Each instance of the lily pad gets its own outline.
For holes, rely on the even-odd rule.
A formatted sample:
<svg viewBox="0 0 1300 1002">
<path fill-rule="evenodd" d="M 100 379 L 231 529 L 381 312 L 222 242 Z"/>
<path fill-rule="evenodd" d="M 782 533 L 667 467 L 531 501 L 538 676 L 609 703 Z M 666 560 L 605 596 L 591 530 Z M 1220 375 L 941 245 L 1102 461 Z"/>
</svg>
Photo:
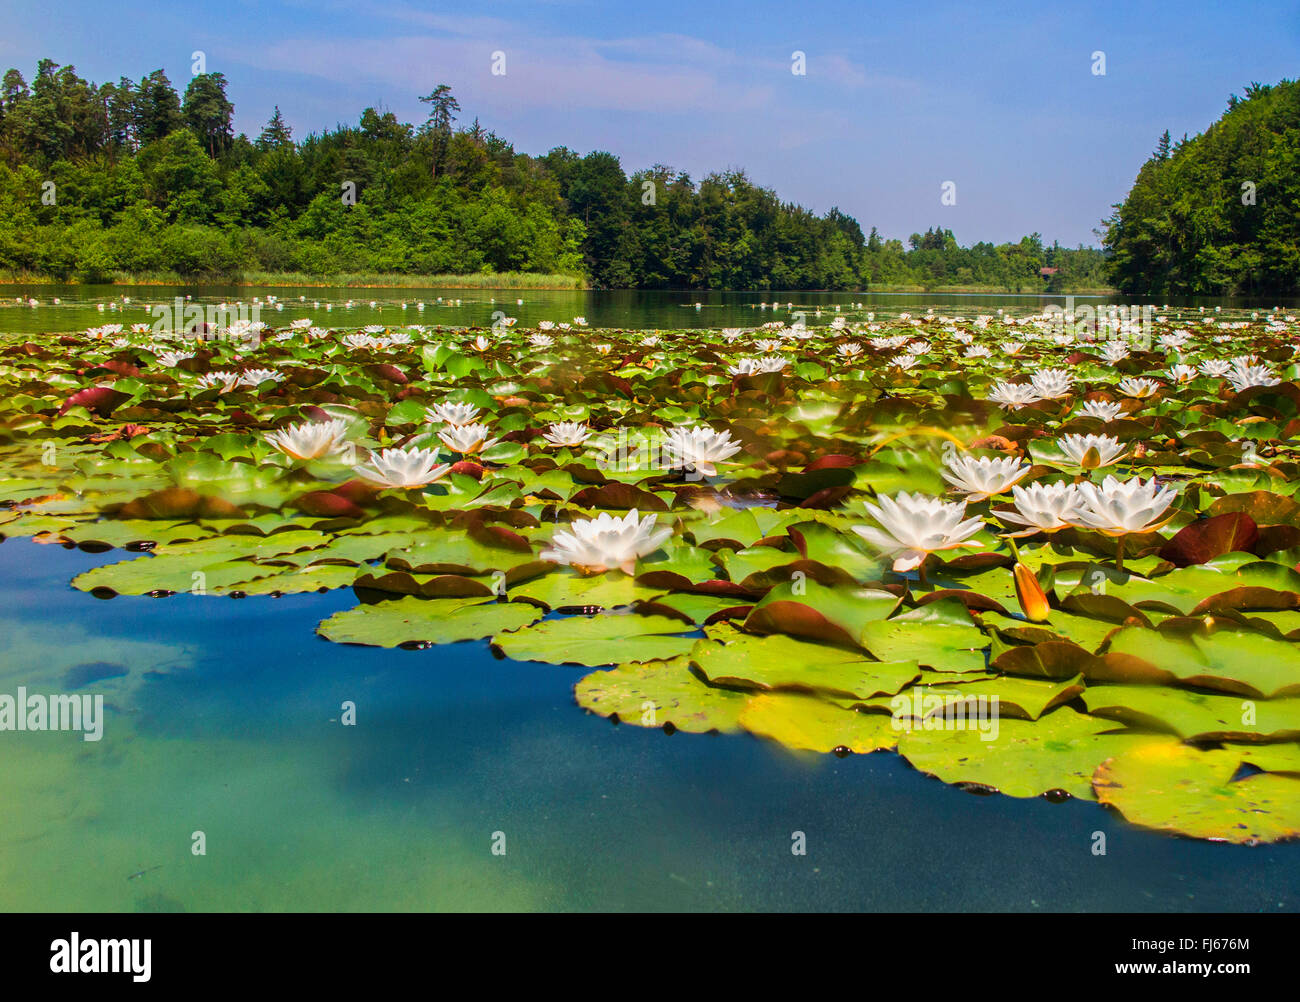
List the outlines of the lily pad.
<svg viewBox="0 0 1300 1002">
<path fill-rule="evenodd" d="M 1094 783 L 1097 799 L 1119 810 L 1130 821 L 1141 826 L 1199 838 L 1243 844 L 1267 843 L 1300 836 L 1300 777 L 1268 772 L 1237 777 L 1242 757 L 1235 749 L 1202 750 L 1181 743 L 1163 744 L 1152 743 L 1135 746 L 1109 758 L 1096 769 Z"/>
<path fill-rule="evenodd" d="M 541 611 L 524 603 L 485 602 L 481 599 L 429 599 L 405 597 L 370 605 L 362 605 L 335 613 L 316 628 L 323 637 L 334 642 L 391 648 L 407 643 L 442 644 L 478 639 L 525 626 L 541 618 Z"/>
</svg>

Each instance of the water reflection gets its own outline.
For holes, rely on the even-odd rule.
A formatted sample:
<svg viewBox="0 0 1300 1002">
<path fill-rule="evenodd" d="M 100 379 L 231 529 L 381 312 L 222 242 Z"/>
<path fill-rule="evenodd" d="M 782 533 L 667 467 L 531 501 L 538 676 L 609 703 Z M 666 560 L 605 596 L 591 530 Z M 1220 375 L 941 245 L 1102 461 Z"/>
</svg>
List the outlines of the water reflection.
<svg viewBox="0 0 1300 1002">
<path fill-rule="evenodd" d="M 925 778 L 893 755 L 796 757 L 760 740 L 619 728 L 579 710 L 570 690 L 586 669 L 496 660 L 483 641 L 413 652 L 328 644 L 312 632 L 318 620 L 354 602 L 350 592 L 239 600 L 195 597 L 91 599 L 66 587 L 72 574 L 117 557 L 9 540 L 0 545 L 0 628 L 11 641 L 0 661 L 0 692 L 22 682 L 60 685 L 71 669 L 100 662 L 129 669 L 121 676 L 94 668 L 83 691 L 105 691 L 111 707 L 103 741 L 92 745 L 71 734 L 0 734 L 0 908 L 77 910 L 782 909 L 1102 909 L 1170 911 L 1294 908 L 1300 880 L 1300 846 L 1230 847 L 1142 833 L 1092 804 L 972 796 Z M 1106 831 L 1111 853 L 1092 857 L 1092 832 Z M 344 699 L 357 705 L 356 727 L 338 723 Z M 795 831 L 807 838 L 807 856 L 790 852 Z M 198 831 L 205 833 L 207 855 L 190 852 Z M 496 832 L 504 836 L 505 855 L 492 854 Z"/>
</svg>

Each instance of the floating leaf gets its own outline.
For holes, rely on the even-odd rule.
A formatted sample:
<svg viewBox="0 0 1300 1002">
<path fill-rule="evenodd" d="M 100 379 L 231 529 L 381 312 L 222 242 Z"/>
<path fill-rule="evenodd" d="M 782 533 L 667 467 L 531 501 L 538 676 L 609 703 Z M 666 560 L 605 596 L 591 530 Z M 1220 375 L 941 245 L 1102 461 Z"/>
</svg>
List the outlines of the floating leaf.
<svg viewBox="0 0 1300 1002">
<path fill-rule="evenodd" d="M 601 716 L 617 716 L 620 722 L 649 727 L 661 727 L 670 724 L 677 730 L 700 733 L 717 730 L 726 733 L 739 731 L 738 717 L 750 699 L 747 695 L 723 688 L 709 686 L 691 672 L 686 657 L 676 657 L 668 660 L 638 664 L 625 664 L 611 670 L 594 672 L 580 680 L 574 688 L 578 705 Z"/>
<path fill-rule="evenodd" d="M 688 653 L 697 638 L 680 634 L 693 632 L 691 625 L 662 616 L 640 616 L 633 614 L 604 614 L 593 616 L 573 616 L 545 621 L 513 633 L 502 633 L 493 640 L 506 656 L 517 660 L 595 666 L 631 661 L 640 662 L 667 659 Z"/>
<path fill-rule="evenodd" d="M 984 727 L 951 728 L 942 717 L 931 718 L 931 728 L 914 728 L 905 732 L 899 744 L 899 753 L 918 769 L 951 784 L 968 784 L 995 790 L 1014 797 L 1032 797 L 1058 790 L 1083 799 L 1092 799 L 1092 776 L 1100 762 L 1137 746 L 1178 744 L 1174 738 L 1130 732 L 1116 732 L 1117 724 L 1061 708 L 1033 722 L 1013 719 L 983 721 Z"/>
<path fill-rule="evenodd" d="M 889 716 L 846 709 L 813 697 L 788 693 L 767 693 L 753 697 L 739 714 L 739 726 L 751 733 L 774 740 L 791 749 L 825 753 L 833 751 L 863 753 L 896 748 L 900 733 Z"/>
<path fill-rule="evenodd" d="M 1235 778 L 1243 757 L 1236 749 L 1202 750 L 1181 743 L 1165 744 L 1152 743 L 1135 746 L 1113 756 L 1097 768 L 1094 781 L 1095 794 L 1101 802 L 1117 808 L 1129 821 L 1143 826 L 1204 839 L 1249 844 L 1272 842 L 1300 835 L 1300 779 L 1288 775 L 1266 772 Z"/>
<path fill-rule="evenodd" d="M 527 626 L 542 617 L 538 609 L 523 603 L 486 602 L 478 598 L 429 599 L 406 597 L 369 605 L 362 605 L 336 613 L 318 625 L 318 632 L 327 639 L 335 642 L 392 648 L 405 643 L 443 644 L 489 637 L 501 632 Z"/>
<path fill-rule="evenodd" d="M 780 635 L 753 638 L 732 630 L 723 643 L 711 640 L 697 644 L 690 655 L 691 661 L 710 682 L 734 687 L 763 689 L 794 688 L 859 699 L 895 693 L 921 675 L 916 662 L 888 663 L 871 661 L 851 651 L 805 642 Z"/>
</svg>

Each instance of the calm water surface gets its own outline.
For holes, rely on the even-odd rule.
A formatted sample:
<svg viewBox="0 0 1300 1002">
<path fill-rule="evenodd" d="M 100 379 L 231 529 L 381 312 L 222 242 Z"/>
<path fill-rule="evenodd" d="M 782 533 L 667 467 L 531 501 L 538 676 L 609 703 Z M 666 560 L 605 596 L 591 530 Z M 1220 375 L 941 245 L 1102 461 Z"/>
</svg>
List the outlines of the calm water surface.
<svg viewBox="0 0 1300 1002">
<path fill-rule="evenodd" d="M 861 319 L 870 311 L 880 318 L 928 309 L 960 315 L 993 314 L 999 307 L 1021 313 L 1040 310 L 1050 303 L 1065 304 L 1065 297 L 1005 294 L 870 293 L 593 291 L 310 288 L 63 286 L 0 286 L 0 332 L 74 331 L 106 323 L 150 323 L 149 307 L 192 294 L 195 303 L 252 302 L 254 297 L 276 296 L 283 309 L 264 307 L 260 318 L 277 327 L 299 317 L 310 317 L 322 325 L 349 327 L 378 323 L 489 327 L 497 310 L 529 327 L 541 320 L 566 321 L 582 315 L 595 327 L 656 328 L 755 326 L 767 321 L 804 319 L 809 326 L 831 322 L 838 306 L 846 318 Z M 1289 308 L 1300 304 L 1300 298 L 1253 300 L 1212 297 L 1146 299 L 1123 296 L 1075 296 L 1076 304 L 1168 305 L 1172 308 Z M 14 302 L 36 298 L 36 308 Z"/>
<path fill-rule="evenodd" d="M 349 591 L 281 598 L 94 598 L 67 586 L 73 573 L 124 554 L 88 554 L 13 538 L 0 545 L 0 692 L 66 692 L 87 669 L 108 676 L 79 690 L 106 694 L 104 739 L 95 744 L 70 733 L 0 733 L 0 907 L 11 910 L 865 909 L 874 910 L 1293 910 L 1300 881 L 1300 845 L 1240 849 L 1140 832 L 1093 804 L 971 795 L 926 778 L 893 755 L 796 757 L 760 739 L 651 732 L 589 716 L 572 701 L 572 686 L 585 669 L 496 660 L 484 640 L 416 652 L 332 645 L 312 633 L 319 619 L 355 602 Z M 357 704 L 356 726 L 336 722 L 345 699 Z M 807 856 L 790 853 L 795 831 L 806 833 Z M 1097 831 L 1107 834 L 1108 856 L 1091 855 Z M 208 855 L 191 854 L 192 836 L 202 831 Z M 497 832 L 504 833 L 506 855 L 491 853 Z"/>
<path fill-rule="evenodd" d="M 279 598 L 93 598 L 68 586 L 76 572 L 126 556 L 120 550 L 97 555 L 13 538 L 0 544 L 0 692 L 103 692 L 109 707 L 103 740 L 92 744 L 73 734 L 0 733 L 0 908 L 11 910 L 667 910 L 1295 910 L 1300 886 L 1300 845 L 1240 849 L 1138 831 L 1094 804 L 973 796 L 924 777 L 894 755 L 797 757 L 756 738 L 674 734 L 613 725 L 576 707 L 571 687 L 588 669 L 497 660 L 484 640 L 416 652 L 332 645 L 313 634 L 319 620 L 356 602 L 350 591 Z M 508 300 L 521 323 L 585 314 L 593 325 L 656 326 L 751 324 L 764 318 L 741 297 L 713 297 L 697 313 L 692 296 L 523 292 Z M 99 314 L 86 290 L 72 290 L 62 305 L 3 309 L 0 330 L 74 330 L 111 319 L 142 323 L 148 314 Z M 388 322 L 410 291 L 333 290 L 347 323 Z M 1016 297 L 936 297 L 883 304 L 860 295 L 834 298 L 883 311 L 925 307 L 991 312 Z M 427 307 L 423 319 L 409 307 L 404 322 L 482 323 L 491 319 L 490 294 L 460 292 L 461 307 Z M 345 699 L 357 704 L 357 726 L 337 723 Z M 791 854 L 792 833 L 804 832 L 808 855 Z M 190 853 L 195 832 L 206 836 L 207 855 Z M 1098 831 L 1108 838 L 1107 856 L 1091 854 Z M 283 318 L 319 314 L 290 302 Z M 309 301 L 327 301 L 326 290 L 303 290 Z M 44 286 L 31 292 L 44 302 L 59 292 Z"/>
</svg>

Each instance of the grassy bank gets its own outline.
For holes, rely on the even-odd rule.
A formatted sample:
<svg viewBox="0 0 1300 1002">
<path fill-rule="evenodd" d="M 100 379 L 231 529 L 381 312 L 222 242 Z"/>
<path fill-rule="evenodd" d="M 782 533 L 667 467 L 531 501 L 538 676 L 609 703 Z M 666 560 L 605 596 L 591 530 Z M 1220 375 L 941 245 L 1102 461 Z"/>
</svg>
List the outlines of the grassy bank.
<svg viewBox="0 0 1300 1002">
<path fill-rule="evenodd" d="M 323 287 L 442 289 L 507 289 L 581 290 L 588 288 L 586 280 L 577 275 L 525 273 L 520 272 L 424 275 L 364 273 L 345 273 L 330 275 L 315 275 L 296 272 L 259 272 L 249 271 L 234 275 L 184 276 L 171 272 L 113 272 L 102 284 L 158 286 Z M 1 284 L 63 285 L 92 284 L 37 274 L 7 273 L 0 277 Z"/>
</svg>

